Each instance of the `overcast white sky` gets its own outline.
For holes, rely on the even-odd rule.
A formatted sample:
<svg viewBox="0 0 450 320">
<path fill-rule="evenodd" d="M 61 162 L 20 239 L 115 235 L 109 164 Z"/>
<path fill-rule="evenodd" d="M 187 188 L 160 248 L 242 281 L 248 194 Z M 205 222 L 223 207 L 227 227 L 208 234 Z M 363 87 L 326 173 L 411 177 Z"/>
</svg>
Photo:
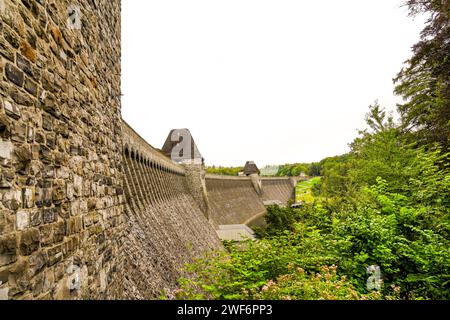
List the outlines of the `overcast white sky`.
<svg viewBox="0 0 450 320">
<path fill-rule="evenodd" d="M 319 1 L 287 0 L 122 0 L 122 117 L 144 138 L 155 147 L 161 148 L 170 130 L 174 128 L 189 128 L 207 165 L 242 165 L 249 159 L 260 165 L 318 161 L 325 157 L 348 152 L 348 144 L 357 136 L 357 129 L 365 127 L 364 118 L 369 106 L 376 98 L 386 108 L 393 110 L 398 99 L 394 97 L 392 79 L 409 56 L 423 26 L 423 19 L 411 20 L 398 0 L 323 0 Z"/>
</svg>

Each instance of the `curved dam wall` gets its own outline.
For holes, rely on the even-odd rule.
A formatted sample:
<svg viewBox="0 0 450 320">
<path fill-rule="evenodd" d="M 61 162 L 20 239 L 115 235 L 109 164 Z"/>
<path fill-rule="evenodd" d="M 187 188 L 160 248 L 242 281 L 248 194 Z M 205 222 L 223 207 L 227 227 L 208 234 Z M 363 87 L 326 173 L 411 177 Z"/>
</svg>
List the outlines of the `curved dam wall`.
<svg viewBox="0 0 450 320">
<path fill-rule="evenodd" d="M 263 201 L 278 201 L 285 205 L 289 200 L 295 200 L 295 188 L 296 182 L 293 178 L 287 177 L 279 177 L 273 178 L 265 177 L 261 179 L 262 197 Z"/>
<path fill-rule="evenodd" d="M 244 224 L 253 217 L 264 214 L 266 210 L 260 197 L 254 187 L 250 177 L 233 177 L 207 174 L 205 178 L 211 217 L 215 224 L 219 225 L 234 224 Z"/>
<path fill-rule="evenodd" d="M 125 193 L 128 201 L 125 207 L 125 212 L 127 224 L 127 234 L 124 240 L 123 248 L 125 255 L 125 261 L 128 267 L 124 291 L 125 298 L 153 298 L 158 297 L 163 289 L 170 294 L 171 290 L 176 289 L 177 279 L 181 276 L 180 269 L 185 264 L 209 250 L 221 248 L 221 244 L 213 227 L 208 221 L 205 215 L 204 209 L 190 191 L 196 189 L 197 185 L 189 186 L 191 182 L 189 169 L 175 164 L 158 151 L 150 146 L 131 129 L 125 122 L 123 128 L 124 153 Z"/>
<path fill-rule="evenodd" d="M 283 205 L 287 204 L 288 200 L 293 200 L 295 196 L 295 187 L 296 181 L 288 177 L 261 178 L 258 176 L 238 177 L 218 175 L 206 174 L 206 186 L 208 201 L 210 208 L 210 216 L 216 225 L 239 224 L 248 224 L 257 219 L 261 219 L 266 211 L 265 206 L 265 202 L 276 202 Z"/>
</svg>

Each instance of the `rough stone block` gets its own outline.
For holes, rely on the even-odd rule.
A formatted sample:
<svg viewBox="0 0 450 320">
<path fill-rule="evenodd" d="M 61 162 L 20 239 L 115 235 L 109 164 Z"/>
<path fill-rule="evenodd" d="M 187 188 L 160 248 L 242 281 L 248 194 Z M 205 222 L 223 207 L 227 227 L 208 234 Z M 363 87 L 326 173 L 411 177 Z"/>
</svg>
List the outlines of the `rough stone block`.
<svg viewBox="0 0 450 320">
<path fill-rule="evenodd" d="M 19 209 L 22 205 L 21 200 L 22 202 L 22 195 L 21 190 L 9 190 L 3 194 L 3 198 L 2 201 L 4 206 L 12 210 L 15 210 Z"/>
<path fill-rule="evenodd" d="M 24 72 L 32 76 L 32 70 L 31 63 L 21 55 L 17 53 L 16 58 L 16 63 L 19 68 L 20 69 Z"/>
<path fill-rule="evenodd" d="M 25 142 L 26 134 L 27 133 L 26 128 L 26 124 L 20 123 L 15 123 L 13 127 L 12 136 L 12 141 L 17 142 L 21 142 L 19 143 Z"/>
<path fill-rule="evenodd" d="M 44 225 L 40 227 L 39 226 L 39 230 L 41 238 L 40 240 L 41 242 L 41 246 L 43 247 L 52 245 L 54 241 L 53 236 L 53 226 L 51 225 Z"/>
<path fill-rule="evenodd" d="M 103 269 L 101 270 L 100 271 L 100 291 L 103 292 L 106 290 L 107 284 L 107 280 L 106 273 L 104 269 Z"/>
<path fill-rule="evenodd" d="M 63 241 L 66 232 L 66 228 L 65 221 L 61 221 L 54 224 L 53 223 L 53 228 L 54 242 L 57 243 Z"/>
<path fill-rule="evenodd" d="M 72 234 L 80 232 L 82 229 L 82 217 L 80 216 L 76 216 L 78 217 L 73 217 L 69 219 L 66 223 L 66 235 L 72 235 Z"/>
<path fill-rule="evenodd" d="M 5 283 L 9 281 L 9 275 L 10 273 L 8 268 L 6 267 L 7 268 L 0 269 L 0 283 Z"/>
<path fill-rule="evenodd" d="M 14 146 L 11 141 L 3 141 L 1 138 L 0 141 L 0 157 L 6 159 L 11 159 L 12 155 L 12 152 L 14 148 Z"/>
<path fill-rule="evenodd" d="M 38 226 L 42 224 L 42 211 L 40 210 L 39 210 L 32 212 L 30 215 L 30 224 L 33 228 L 34 227 Z"/>
<path fill-rule="evenodd" d="M 43 178 L 54 178 L 55 176 L 55 170 L 54 166 L 49 165 L 45 165 L 42 171 L 42 174 Z"/>
<path fill-rule="evenodd" d="M 48 131 L 52 131 L 53 129 L 53 120 L 51 116 L 49 115 L 43 114 L 42 117 L 42 128 Z"/>
<path fill-rule="evenodd" d="M 52 198 L 54 202 L 59 202 L 63 200 L 66 196 L 66 189 L 65 184 L 63 180 L 56 180 L 53 187 L 53 196 Z"/>
<path fill-rule="evenodd" d="M 61 113 L 60 108 L 56 103 L 56 98 L 52 95 L 48 94 L 50 95 L 47 95 L 44 101 L 44 110 L 50 114 L 54 117 L 58 119 L 61 117 Z"/>
<path fill-rule="evenodd" d="M 56 134 L 53 132 L 52 132 L 46 135 L 46 144 L 50 149 L 54 150 L 56 147 Z"/>
<path fill-rule="evenodd" d="M 7 287 L 3 288 L 0 288 L 0 300 L 8 300 L 9 298 L 8 293 L 9 295 L 9 288 Z"/>
<path fill-rule="evenodd" d="M 83 194 L 83 180 L 81 176 L 75 174 L 74 177 L 74 187 L 75 195 L 78 196 L 82 196 Z"/>
<path fill-rule="evenodd" d="M 66 193 L 67 199 L 72 200 L 74 197 L 74 188 L 72 183 L 68 183 L 66 186 Z"/>
<path fill-rule="evenodd" d="M 58 262 L 59 262 L 62 260 L 63 254 L 63 246 L 61 245 L 57 245 L 47 250 L 48 260 L 48 266 L 52 266 Z M 59 276 L 63 276 L 64 269 L 62 269 L 62 274 Z"/>
<path fill-rule="evenodd" d="M 37 96 L 38 91 L 38 87 L 36 83 L 32 80 L 29 78 L 27 76 L 24 82 L 24 87 L 27 92 L 34 96 Z"/>
<path fill-rule="evenodd" d="M 24 41 L 20 44 L 21 53 L 31 61 L 34 62 L 36 62 L 37 57 L 37 53 L 36 52 L 28 42 Z"/>
<path fill-rule="evenodd" d="M 13 61 L 14 61 L 14 50 L 12 46 L 2 37 L 0 37 L 0 54 L 7 58 L 8 60 Z"/>
<path fill-rule="evenodd" d="M 44 188 L 38 187 L 36 188 L 35 197 L 35 202 L 37 207 L 41 208 L 44 206 L 48 207 L 51 206 L 52 202 L 52 196 L 51 198 L 52 193 L 51 188 Z"/>
<path fill-rule="evenodd" d="M 33 188 L 23 188 L 22 191 L 22 199 L 23 207 L 26 208 L 32 208 L 34 205 L 34 200 L 35 202 L 34 196 L 34 192 Z"/>
<path fill-rule="evenodd" d="M 32 126 L 28 125 L 27 132 L 27 141 L 28 143 L 32 143 L 34 140 L 34 134 L 35 130 Z"/>
<path fill-rule="evenodd" d="M 53 159 L 53 156 L 51 151 L 47 146 L 43 145 L 41 145 L 40 148 L 40 158 L 43 163 L 48 164 L 52 163 Z"/>
<path fill-rule="evenodd" d="M 56 220 L 57 216 L 54 208 L 50 208 L 48 209 L 43 209 L 42 215 L 43 217 L 43 223 L 47 224 L 48 223 L 52 223 Z"/>
<path fill-rule="evenodd" d="M 10 234 L 8 235 L 0 236 L 0 267 L 11 263 L 16 261 L 16 250 L 17 246 L 16 241 L 16 235 L 14 234 Z"/>
<path fill-rule="evenodd" d="M 20 146 L 15 148 L 14 152 L 16 156 L 18 161 L 22 163 L 26 163 L 32 159 L 32 155 L 30 147 L 27 145 L 22 145 Z"/>
<path fill-rule="evenodd" d="M 28 229 L 30 230 L 23 231 L 20 238 L 20 246 L 19 244 L 20 251 L 22 255 L 27 256 L 36 251 L 39 247 L 40 239 L 40 235 L 38 230 L 36 229 Z"/>
<path fill-rule="evenodd" d="M 9 63 L 7 63 L 5 67 L 5 74 L 8 80 L 19 86 L 22 86 L 24 81 L 24 75 L 22 71 L 11 64 Z"/>
<path fill-rule="evenodd" d="M 23 230 L 29 227 L 30 223 L 29 211 L 28 213 L 28 211 L 20 210 L 22 211 L 18 211 L 16 215 L 16 226 L 17 230 Z"/>
<path fill-rule="evenodd" d="M 12 103 L 8 101 L 4 101 L 4 107 L 6 115 L 7 115 L 17 120 L 21 117 L 21 113 L 19 107 Z"/>
<path fill-rule="evenodd" d="M 46 266 L 48 259 L 46 252 L 37 252 L 35 253 L 29 257 L 28 262 L 28 274 L 29 278 L 33 277 L 41 271 L 42 271 L 45 266 Z"/>
<path fill-rule="evenodd" d="M 16 103 L 19 105 L 27 106 L 29 107 L 34 105 L 35 104 L 35 100 L 34 99 L 30 97 L 30 95 L 22 90 L 20 90 L 15 86 L 11 86 L 8 93 L 9 97 Z"/>
<path fill-rule="evenodd" d="M 11 132 L 11 125 L 9 120 L 5 115 L 1 114 L 0 115 L 0 139 L 4 139 L 6 140 L 10 138 Z"/>
</svg>

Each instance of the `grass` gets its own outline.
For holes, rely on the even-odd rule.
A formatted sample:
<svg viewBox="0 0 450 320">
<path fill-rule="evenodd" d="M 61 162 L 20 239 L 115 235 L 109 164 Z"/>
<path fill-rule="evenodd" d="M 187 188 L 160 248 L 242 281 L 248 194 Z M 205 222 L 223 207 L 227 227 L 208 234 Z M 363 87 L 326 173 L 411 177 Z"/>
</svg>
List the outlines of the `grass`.
<svg viewBox="0 0 450 320">
<path fill-rule="evenodd" d="M 299 182 L 296 187 L 295 198 L 296 202 L 311 203 L 314 201 L 314 196 L 312 195 L 312 191 L 311 189 L 315 184 L 319 182 L 321 178 L 319 177 L 315 177 L 308 180 Z"/>
</svg>

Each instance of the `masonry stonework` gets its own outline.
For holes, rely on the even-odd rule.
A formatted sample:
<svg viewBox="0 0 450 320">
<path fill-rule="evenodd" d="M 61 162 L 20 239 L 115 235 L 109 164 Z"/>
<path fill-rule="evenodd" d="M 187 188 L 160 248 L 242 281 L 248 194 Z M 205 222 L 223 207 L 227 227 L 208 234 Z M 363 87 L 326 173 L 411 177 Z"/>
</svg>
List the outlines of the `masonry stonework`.
<svg viewBox="0 0 450 320">
<path fill-rule="evenodd" d="M 120 0 L 0 0 L 0 299 L 152 299 L 164 294 L 170 297 L 178 285 L 177 280 L 182 274 L 181 267 L 207 251 L 223 248 L 215 230 L 221 224 L 243 223 L 266 212 L 262 200 L 276 198 L 285 201 L 291 196 L 293 188 L 286 179 L 267 181 L 258 177 L 221 177 L 205 175 L 203 165 L 178 164 L 150 145 L 122 120 L 120 100 L 121 47 L 120 38 Z M 79 21 L 73 15 L 75 11 L 81 13 Z"/>
<path fill-rule="evenodd" d="M 70 1 L 81 8 L 83 28 L 79 30 L 67 28 L 68 13 L 66 1 L 3 0 L 0 24 L 0 270 L 0 285 L 1 299 L 56 299 L 121 297 L 122 284 L 118 277 L 123 271 L 123 258 L 119 255 L 124 224 L 124 196 L 122 191 L 120 115 L 120 1 Z"/>
</svg>

